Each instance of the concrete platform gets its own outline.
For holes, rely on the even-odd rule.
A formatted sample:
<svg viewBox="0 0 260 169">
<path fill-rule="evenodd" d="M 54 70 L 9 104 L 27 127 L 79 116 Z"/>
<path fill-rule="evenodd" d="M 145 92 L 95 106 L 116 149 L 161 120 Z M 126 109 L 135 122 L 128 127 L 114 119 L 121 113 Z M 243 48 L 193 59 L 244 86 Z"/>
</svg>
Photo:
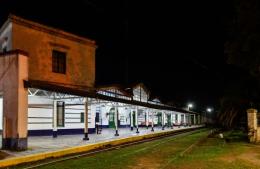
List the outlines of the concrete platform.
<svg viewBox="0 0 260 169">
<path fill-rule="evenodd" d="M 17 152 L 2 150 L 6 153 L 11 154 L 7 158 L 15 157 L 44 152 L 53 151 L 72 147 L 76 146 L 89 144 L 92 143 L 97 143 L 101 142 L 108 141 L 120 138 L 124 138 L 152 133 L 156 133 L 165 131 L 178 130 L 186 128 L 192 128 L 190 127 L 179 127 L 181 128 L 175 127 L 172 129 L 167 127 L 163 131 L 161 127 L 156 127 L 154 128 L 155 132 L 151 132 L 151 127 L 147 128 L 149 129 L 143 128 L 139 128 L 139 134 L 136 133 L 136 129 L 135 128 L 132 132 L 129 128 L 119 128 L 119 136 L 114 136 L 115 132 L 115 130 L 106 128 L 102 130 L 101 134 L 89 134 L 89 140 L 84 142 L 83 138 L 83 134 L 81 135 L 61 135 L 56 138 L 54 138 L 51 136 L 33 136 L 28 138 L 28 150 L 19 152 Z M 193 126 L 191 127 L 195 127 L 197 126 Z"/>
<path fill-rule="evenodd" d="M 103 130 L 103 135 L 98 135 L 94 134 L 90 135 L 90 141 L 82 141 L 82 135 L 61 136 L 57 138 L 53 138 L 48 136 L 40 137 L 29 137 L 29 145 L 30 149 L 26 151 L 20 152 L 16 152 L 4 151 L 11 155 L 7 158 L 0 161 L 0 167 L 3 167 L 15 165 L 27 162 L 31 162 L 53 157 L 60 157 L 66 155 L 77 153 L 84 152 L 110 145 L 117 145 L 130 142 L 142 140 L 146 138 L 150 138 L 167 134 L 174 132 L 178 130 L 184 130 L 186 129 L 202 127 L 203 125 L 196 125 L 189 127 L 173 128 L 175 129 L 166 128 L 163 130 L 160 128 L 156 128 L 155 132 L 151 132 L 150 129 L 140 128 L 140 133 L 136 135 L 135 130 L 130 132 L 130 129 L 120 129 L 119 137 L 114 136 L 114 131 L 110 129 Z"/>
<path fill-rule="evenodd" d="M 29 137 L 29 145 L 30 149 L 26 151 L 20 152 L 16 152 L 4 151 L 11 155 L 7 158 L 0 161 L 0 167 L 4 167 L 11 166 L 23 163 L 36 161 L 41 160 L 48 158 L 59 157 L 71 154 L 84 152 L 100 148 L 105 147 L 109 145 L 118 145 L 131 142 L 136 141 L 142 140 L 147 138 L 151 138 L 176 132 L 178 130 L 187 130 L 191 128 L 196 128 L 204 126 L 202 125 L 196 125 L 189 127 L 183 127 L 172 129 L 166 127 L 164 131 L 160 128 L 156 128 L 155 132 L 151 132 L 150 129 L 140 128 L 140 133 L 136 135 L 135 130 L 130 132 L 130 129 L 120 129 L 120 136 L 116 137 L 113 130 L 109 129 L 104 130 L 102 135 L 98 135 L 94 134 L 90 135 L 90 141 L 82 141 L 82 135 L 61 136 L 57 138 L 47 137 L 46 136 L 42 137 Z"/>
</svg>

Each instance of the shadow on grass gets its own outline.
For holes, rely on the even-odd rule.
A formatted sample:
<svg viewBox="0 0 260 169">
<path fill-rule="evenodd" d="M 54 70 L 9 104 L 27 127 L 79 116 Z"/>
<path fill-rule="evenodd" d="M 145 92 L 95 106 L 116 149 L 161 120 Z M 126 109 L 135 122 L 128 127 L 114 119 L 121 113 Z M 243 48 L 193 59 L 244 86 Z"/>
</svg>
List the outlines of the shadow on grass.
<svg viewBox="0 0 260 169">
<path fill-rule="evenodd" d="M 232 130 L 230 131 L 229 131 L 225 133 L 224 134 L 225 141 L 228 143 L 230 142 L 234 143 L 235 142 L 248 142 L 247 132 L 246 134 L 244 131 L 238 130 Z"/>
</svg>

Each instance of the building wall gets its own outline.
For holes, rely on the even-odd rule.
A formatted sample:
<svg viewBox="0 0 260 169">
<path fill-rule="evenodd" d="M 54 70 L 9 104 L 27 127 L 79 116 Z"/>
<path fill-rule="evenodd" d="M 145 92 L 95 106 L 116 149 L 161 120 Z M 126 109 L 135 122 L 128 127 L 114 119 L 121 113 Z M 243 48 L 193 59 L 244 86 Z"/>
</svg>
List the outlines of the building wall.
<svg viewBox="0 0 260 169">
<path fill-rule="evenodd" d="M 93 87 L 95 80 L 95 46 L 72 40 L 62 37 L 58 36 L 54 33 L 46 32 L 45 30 L 30 28 L 27 26 L 15 23 L 13 23 L 12 30 L 12 49 L 20 49 L 25 51 L 29 53 L 29 80 L 35 80 L 46 81 L 58 83 L 75 86 L 82 86 Z M 66 74 L 54 73 L 52 71 L 52 50 L 56 50 L 66 52 L 66 63 Z"/>
<path fill-rule="evenodd" d="M 27 136 L 27 106 L 28 102 L 27 97 L 28 93 L 27 89 L 25 89 L 23 84 L 24 80 L 28 80 L 28 58 L 24 52 L 18 51 L 14 51 L 4 54 L 0 54 L 0 95 L 3 96 L 3 115 L 2 113 L 4 128 L 3 126 L 4 133 L 3 135 L 4 141 L 3 145 L 6 149 L 9 145 L 10 140 L 14 142 L 18 140 L 18 143 L 20 138 L 26 140 Z"/>
<path fill-rule="evenodd" d="M 7 47 L 7 50 L 11 50 L 12 48 L 12 23 L 6 23 L 8 22 L 4 23 L 7 24 L 5 28 L 5 30 L 4 28 L 1 32 L 0 30 L 0 39 L 8 38 L 7 39 L 7 41 L 5 42 L 0 43 L 0 52 L 2 52 L 3 47 Z"/>
<path fill-rule="evenodd" d="M 3 120 L 3 99 L 1 95 L 0 98 L 0 128 L 1 132 L 3 128 L 3 122 L 2 124 Z"/>
<path fill-rule="evenodd" d="M 39 96 L 29 96 L 29 100 L 28 119 L 28 130 L 52 130 L 53 128 L 52 124 L 53 122 L 53 100 L 47 97 Z M 59 129 L 83 129 L 84 127 L 84 120 L 82 123 L 80 120 L 80 114 L 85 112 L 84 111 L 84 105 L 78 105 L 69 103 L 64 100 L 65 102 L 65 123 L 64 127 L 56 127 Z M 88 120 L 89 128 L 95 128 L 95 117 L 96 107 L 94 106 L 88 106 L 89 111 L 88 116 Z"/>
</svg>

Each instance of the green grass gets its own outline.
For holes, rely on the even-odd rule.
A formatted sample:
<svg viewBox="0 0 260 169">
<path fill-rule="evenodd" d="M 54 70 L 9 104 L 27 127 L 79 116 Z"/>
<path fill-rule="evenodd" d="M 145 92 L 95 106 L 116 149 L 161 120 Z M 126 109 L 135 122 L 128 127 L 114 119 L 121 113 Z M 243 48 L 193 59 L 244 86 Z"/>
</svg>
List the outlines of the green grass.
<svg viewBox="0 0 260 169">
<path fill-rule="evenodd" d="M 70 168 L 77 169 L 120 169 L 133 168 L 133 166 L 140 164 L 140 160 L 145 163 L 145 159 L 148 163 L 146 164 L 142 164 L 146 167 L 145 165 L 149 165 L 155 163 L 153 162 L 159 163 L 158 167 L 160 167 L 160 163 L 162 164 L 172 157 L 172 155 L 177 155 L 184 150 L 195 141 L 202 137 L 205 137 L 209 131 L 204 129 L 205 130 L 200 130 L 200 132 L 182 137 L 181 136 L 175 137 L 169 137 L 161 139 L 124 148 L 95 154 L 95 155 L 67 161 L 59 163 L 52 165 L 41 167 L 38 169 L 72 169 Z M 22 168 L 21 166 L 17 168 Z M 148 161 L 153 160 L 150 162 Z"/>
<path fill-rule="evenodd" d="M 245 141 L 246 136 L 243 132 L 239 131 L 231 131 L 224 133 L 224 139 L 216 138 L 218 137 L 208 138 L 205 143 L 200 144 L 195 148 L 193 150 L 190 154 L 185 156 L 181 158 L 176 159 L 173 163 L 167 166 L 166 168 L 190 168 L 197 169 L 195 168 L 212 169 L 259 169 L 260 167 L 259 165 L 251 162 L 246 159 L 240 158 L 239 157 L 241 154 L 250 152 L 253 150 L 257 152 L 260 150 L 256 145 L 249 144 Z M 225 141 L 228 140 L 228 142 Z"/>
<path fill-rule="evenodd" d="M 183 136 L 169 137 L 124 148 L 100 153 L 94 155 L 67 161 L 43 167 L 39 167 L 39 169 L 114 169 L 152 169 L 150 168 L 157 169 L 256 169 L 260 167 L 260 146 L 247 143 L 245 139 L 246 135 L 242 132 L 238 131 L 230 131 L 224 133 L 224 140 L 217 137 L 211 137 L 200 143 L 192 149 L 192 151 L 182 156 L 179 155 L 192 144 L 202 138 L 206 137 L 209 131 L 204 129 L 196 133 Z M 252 157 L 240 156 L 246 153 L 254 153 L 253 159 L 256 161 L 250 161 Z M 252 162 L 259 163 L 259 165 Z M 15 168 L 21 168 L 20 166 Z"/>
</svg>

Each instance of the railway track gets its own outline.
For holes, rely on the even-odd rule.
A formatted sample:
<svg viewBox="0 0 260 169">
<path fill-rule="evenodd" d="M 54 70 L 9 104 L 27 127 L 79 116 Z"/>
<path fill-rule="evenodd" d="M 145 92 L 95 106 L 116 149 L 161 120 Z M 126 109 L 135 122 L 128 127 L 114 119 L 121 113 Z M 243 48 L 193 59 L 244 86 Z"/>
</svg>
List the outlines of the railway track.
<svg viewBox="0 0 260 169">
<path fill-rule="evenodd" d="M 26 167 L 23 167 L 23 169 L 31 169 L 38 168 L 43 166 L 52 165 L 56 163 L 57 163 L 73 159 L 75 159 L 92 155 L 103 152 L 114 150 L 130 146 L 143 143 L 161 139 L 163 138 L 175 136 L 183 136 L 199 132 L 199 129 L 202 129 L 204 127 L 199 128 L 193 128 L 185 130 L 176 131 L 176 132 L 161 136 L 154 137 L 152 138 L 148 138 L 143 140 L 137 141 L 132 142 L 119 145 L 115 146 L 108 147 L 100 149 L 98 149 L 84 153 L 77 154 L 75 155 L 71 155 L 59 158 L 53 160 L 51 159 L 46 159 L 50 161 L 44 162 L 35 162 L 38 164 L 33 164 L 33 163 L 29 166 L 28 166 L 29 164 L 28 163 Z"/>
</svg>

